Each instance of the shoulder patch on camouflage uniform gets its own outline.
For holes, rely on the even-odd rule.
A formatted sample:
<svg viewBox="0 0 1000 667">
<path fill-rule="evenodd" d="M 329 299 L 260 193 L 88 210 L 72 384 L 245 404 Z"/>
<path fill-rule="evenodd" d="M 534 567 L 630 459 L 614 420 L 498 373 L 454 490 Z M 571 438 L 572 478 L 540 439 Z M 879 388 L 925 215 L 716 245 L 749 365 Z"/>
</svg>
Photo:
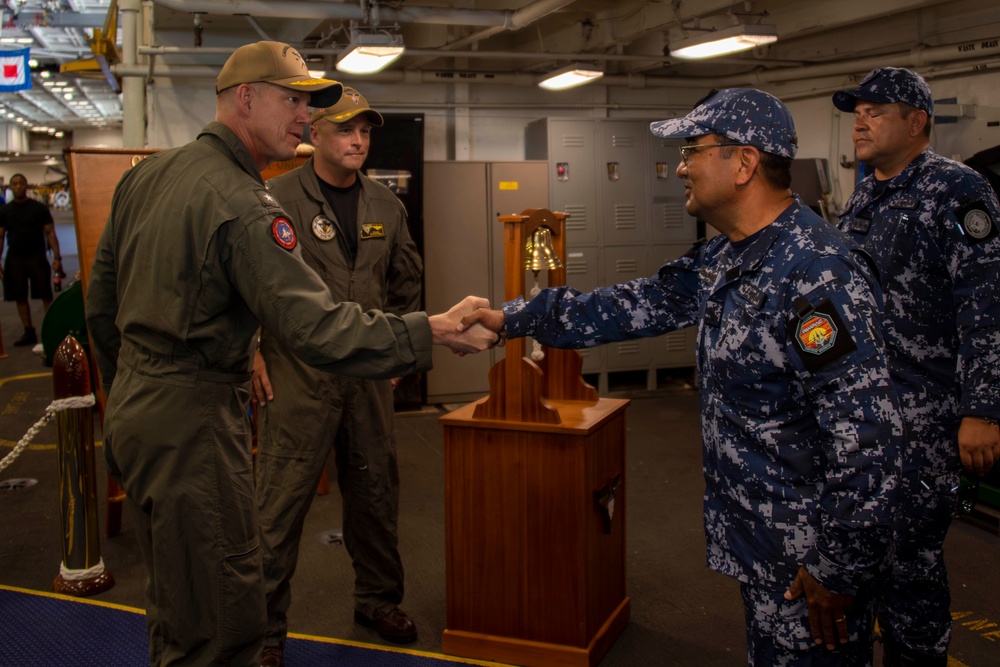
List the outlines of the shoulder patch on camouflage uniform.
<svg viewBox="0 0 1000 667">
<path fill-rule="evenodd" d="M 803 297 L 797 297 L 793 302 L 798 314 L 787 325 L 788 334 L 792 341 L 792 346 L 808 371 L 815 372 L 832 362 L 856 350 L 856 346 L 833 304 L 827 299 L 815 306 Z"/>
<path fill-rule="evenodd" d="M 283 248 L 287 250 L 291 250 L 295 248 L 297 244 L 297 238 L 294 230 L 289 220 L 282 216 L 278 216 L 272 221 L 271 228 L 274 240 Z"/>
<path fill-rule="evenodd" d="M 957 220 L 966 238 L 972 243 L 979 243 L 990 239 L 997 235 L 996 225 L 991 218 L 985 203 L 980 200 L 962 207 L 957 212 Z"/>
<path fill-rule="evenodd" d="M 385 233 L 383 223 L 363 223 L 361 227 L 360 239 L 385 238 Z"/>
</svg>

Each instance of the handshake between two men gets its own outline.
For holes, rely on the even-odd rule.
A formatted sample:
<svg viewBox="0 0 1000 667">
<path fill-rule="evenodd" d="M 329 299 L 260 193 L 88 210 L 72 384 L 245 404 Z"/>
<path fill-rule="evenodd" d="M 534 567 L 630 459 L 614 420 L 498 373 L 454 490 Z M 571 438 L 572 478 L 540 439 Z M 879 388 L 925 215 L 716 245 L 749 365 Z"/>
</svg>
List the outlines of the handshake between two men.
<svg viewBox="0 0 1000 667">
<path fill-rule="evenodd" d="M 486 298 L 468 296 L 445 313 L 430 316 L 428 320 L 431 327 L 433 344 L 445 345 L 460 356 L 483 351 L 502 344 L 504 340 L 502 330 L 504 319 L 502 311 L 490 309 L 490 303 Z"/>
</svg>

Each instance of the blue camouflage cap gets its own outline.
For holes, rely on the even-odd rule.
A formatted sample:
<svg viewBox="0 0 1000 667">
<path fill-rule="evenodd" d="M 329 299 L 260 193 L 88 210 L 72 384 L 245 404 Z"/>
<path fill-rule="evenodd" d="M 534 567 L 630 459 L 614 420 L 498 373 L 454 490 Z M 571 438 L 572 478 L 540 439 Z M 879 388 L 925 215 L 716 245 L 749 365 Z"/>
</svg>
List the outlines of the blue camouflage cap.
<svg viewBox="0 0 1000 667">
<path fill-rule="evenodd" d="M 860 83 L 858 89 L 837 91 L 833 96 L 833 103 L 839 110 L 853 113 L 857 100 L 861 100 L 881 104 L 900 102 L 905 103 L 932 116 L 934 107 L 930 89 L 924 78 L 909 69 L 893 67 L 874 68 Z"/>
<path fill-rule="evenodd" d="M 793 159 L 797 151 L 797 137 L 791 115 L 783 103 L 773 96 L 760 90 L 745 88 L 733 88 L 711 93 L 705 98 L 685 117 L 651 122 L 650 129 L 654 135 L 665 138 L 689 138 L 712 134 L 719 134 L 741 144 L 756 147 L 762 151 Z"/>
</svg>

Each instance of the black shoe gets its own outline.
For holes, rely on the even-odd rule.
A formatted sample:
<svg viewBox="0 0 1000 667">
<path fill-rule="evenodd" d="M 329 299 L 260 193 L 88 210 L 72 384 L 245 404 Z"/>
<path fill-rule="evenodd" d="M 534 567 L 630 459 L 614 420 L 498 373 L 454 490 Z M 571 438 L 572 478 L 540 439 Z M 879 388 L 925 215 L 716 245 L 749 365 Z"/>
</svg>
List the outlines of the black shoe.
<svg viewBox="0 0 1000 667">
<path fill-rule="evenodd" d="M 30 327 L 25 329 L 25 331 L 22 337 L 13 342 L 13 345 L 18 347 L 27 346 L 34 346 L 38 342 L 36 333 L 34 328 Z"/>
<path fill-rule="evenodd" d="M 376 619 L 370 619 L 358 611 L 354 611 L 355 622 L 364 626 L 373 628 L 381 638 L 391 642 L 400 644 L 411 643 L 417 639 L 417 628 L 410 618 L 399 607 L 395 607 L 385 615 Z"/>
<path fill-rule="evenodd" d="M 283 648 L 279 646 L 268 646 L 263 649 L 261 667 L 284 667 L 285 663 L 283 659 Z"/>
</svg>

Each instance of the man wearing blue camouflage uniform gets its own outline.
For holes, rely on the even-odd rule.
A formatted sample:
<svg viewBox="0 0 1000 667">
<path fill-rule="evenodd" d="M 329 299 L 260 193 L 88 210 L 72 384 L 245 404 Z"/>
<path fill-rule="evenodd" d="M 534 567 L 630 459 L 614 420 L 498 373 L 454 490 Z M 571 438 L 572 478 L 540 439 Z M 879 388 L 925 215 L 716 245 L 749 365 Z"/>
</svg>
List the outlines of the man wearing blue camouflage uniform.
<svg viewBox="0 0 1000 667">
<path fill-rule="evenodd" d="M 663 267 L 653 276 L 583 294 L 566 287 L 548 288 L 526 304 L 522 298 L 503 304 L 503 311 L 480 311 L 463 319 L 463 325 L 479 322 L 508 336 L 529 336 L 554 347 L 586 347 L 698 325 L 698 373 L 703 415 L 707 566 L 741 581 L 747 627 L 748 660 L 751 665 L 864 665 L 872 660 L 874 582 L 886 562 L 891 538 L 891 499 L 898 481 L 902 427 L 897 398 L 891 385 L 879 326 L 880 292 L 862 254 L 847 238 L 811 211 L 789 189 L 791 163 L 797 148 L 793 122 L 786 108 L 775 98 L 758 90 L 732 89 L 714 93 L 684 118 L 656 122 L 651 129 L 656 136 L 687 139 L 676 175 L 685 181 L 686 210 L 723 233 Z"/>
<path fill-rule="evenodd" d="M 929 140 L 933 103 L 928 85 L 917 73 L 901 68 L 886 67 L 873 70 L 856 89 L 837 92 L 833 97 L 836 108 L 855 115 L 853 136 L 858 160 L 868 163 L 875 172 L 859 183 L 840 216 L 839 228 L 850 233 L 875 258 L 886 300 L 884 332 L 892 376 L 898 390 L 907 428 L 892 572 L 880 596 L 878 616 L 885 647 L 885 665 L 946 665 L 951 625 L 949 593 L 942 546 L 955 509 L 962 465 L 973 474 L 985 474 L 1000 454 L 1000 433 L 995 422 L 1000 416 L 1000 303 L 996 298 L 995 280 L 1000 264 L 1000 242 L 995 225 L 1000 218 L 996 197 L 987 181 L 971 168 L 933 153 Z"/>
</svg>

